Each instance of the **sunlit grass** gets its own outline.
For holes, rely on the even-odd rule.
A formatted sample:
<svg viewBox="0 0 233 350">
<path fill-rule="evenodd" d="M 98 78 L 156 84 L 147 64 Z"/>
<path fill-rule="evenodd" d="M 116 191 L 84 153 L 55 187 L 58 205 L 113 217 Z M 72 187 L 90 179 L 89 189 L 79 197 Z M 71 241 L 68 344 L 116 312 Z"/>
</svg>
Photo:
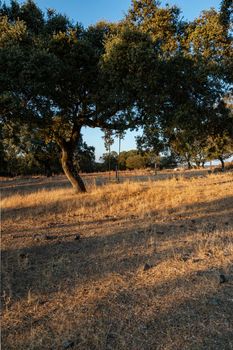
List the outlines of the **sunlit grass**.
<svg viewBox="0 0 233 350">
<path fill-rule="evenodd" d="M 233 340 L 231 335 L 232 301 L 233 215 L 232 211 L 233 179 L 232 173 L 190 178 L 177 174 L 171 179 L 143 182 L 128 181 L 123 183 L 96 186 L 94 180 L 86 194 L 74 195 L 70 188 L 52 186 L 45 189 L 34 186 L 31 192 L 14 184 L 14 191 L 9 187 L 2 201 L 2 268 L 3 278 L 2 289 L 3 311 L 3 349 L 62 349 L 65 340 L 74 341 L 74 349 L 122 350 L 127 349 L 230 349 Z M 230 280 L 221 286 L 219 276 L 223 272 Z M 150 267 L 146 271 L 145 263 Z M 81 239 L 74 239 L 79 234 Z"/>
</svg>

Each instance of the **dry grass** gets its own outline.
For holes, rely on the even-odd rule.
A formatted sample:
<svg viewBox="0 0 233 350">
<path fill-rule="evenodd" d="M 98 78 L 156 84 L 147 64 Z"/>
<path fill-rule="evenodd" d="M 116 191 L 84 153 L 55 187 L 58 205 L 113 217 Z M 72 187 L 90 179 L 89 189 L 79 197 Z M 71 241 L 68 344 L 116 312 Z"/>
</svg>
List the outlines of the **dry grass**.
<svg viewBox="0 0 233 350">
<path fill-rule="evenodd" d="M 97 180 L 90 181 L 88 194 L 74 196 L 62 177 L 51 180 L 41 178 L 22 181 L 3 181 L 2 215 L 2 299 L 3 303 L 2 332 L 2 349 L 64 349 L 68 340 L 74 349 L 118 350 L 122 349 L 137 350 L 233 349 L 232 323 L 233 319 L 233 185 L 233 173 L 187 177 L 181 173 L 170 179 L 142 182 L 133 182 L 96 186 Z M 225 283 L 219 284 L 219 274 L 225 274 L 229 280 Z M 144 265 L 148 263 L 148 269 L 144 272 Z M 74 239 L 78 234 L 82 239 Z"/>
</svg>

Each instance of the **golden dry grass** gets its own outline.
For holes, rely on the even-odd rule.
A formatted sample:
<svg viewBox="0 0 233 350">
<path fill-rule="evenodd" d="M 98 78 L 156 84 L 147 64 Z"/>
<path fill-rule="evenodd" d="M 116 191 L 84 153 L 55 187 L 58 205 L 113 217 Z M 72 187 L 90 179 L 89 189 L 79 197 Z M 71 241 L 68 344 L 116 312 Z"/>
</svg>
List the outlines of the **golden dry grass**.
<svg viewBox="0 0 233 350">
<path fill-rule="evenodd" d="M 63 177 L 58 177 L 59 187 L 55 186 L 55 180 L 37 179 L 26 182 L 3 181 L 2 215 L 2 349 L 63 349 L 70 342 L 74 349 L 87 350 L 121 349 L 138 350 L 214 349 L 225 350 L 233 349 L 233 334 L 232 330 L 233 316 L 233 173 L 188 178 L 180 174 L 171 179 L 143 182 L 128 182 L 97 187 L 94 180 L 85 195 L 73 195 L 72 190 L 67 187 Z M 228 282 L 220 284 L 220 274 L 227 275 Z M 78 234 L 82 239 L 74 239 Z M 144 271 L 145 263 L 149 268 Z"/>
</svg>

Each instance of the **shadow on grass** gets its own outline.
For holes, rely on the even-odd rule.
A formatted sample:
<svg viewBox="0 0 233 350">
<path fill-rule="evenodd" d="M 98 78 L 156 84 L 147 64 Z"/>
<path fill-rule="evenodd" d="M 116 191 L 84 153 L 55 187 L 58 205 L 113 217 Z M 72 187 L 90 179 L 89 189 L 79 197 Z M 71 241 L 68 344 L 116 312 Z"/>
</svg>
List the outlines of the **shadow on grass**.
<svg viewBox="0 0 233 350">
<path fill-rule="evenodd" d="M 227 350 L 232 348 L 233 338 L 230 328 L 232 317 L 232 284 L 220 286 L 217 278 L 219 273 L 216 269 L 198 269 L 202 274 L 189 273 L 160 280 L 158 284 L 153 276 L 156 272 L 156 268 L 167 262 L 176 255 L 192 254 L 195 248 L 193 244 L 198 244 L 198 238 L 192 243 L 181 242 L 191 235 L 200 234 L 204 231 L 214 236 L 216 230 L 230 230 L 233 226 L 233 196 L 217 200 L 182 206 L 170 212 L 165 217 L 163 212 L 145 212 L 144 225 L 136 215 L 129 219 L 130 229 L 119 229 L 117 222 L 127 218 L 127 213 L 117 218 L 105 217 L 99 220 L 92 220 L 90 215 L 85 222 L 63 224 L 58 222 L 45 229 L 53 239 L 46 241 L 33 242 L 33 246 L 20 249 L 9 249 L 2 252 L 2 292 L 10 297 L 9 308 L 13 308 L 19 302 L 27 302 L 30 293 L 46 300 L 53 300 L 57 293 L 66 293 L 68 299 L 73 297 L 78 287 L 84 291 L 93 283 L 100 284 L 103 279 L 119 276 L 128 282 L 128 289 L 116 285 L 114 291 L 107 292 L 105 296 L 98 297 L 98 290 L 92 299 L 86 302 L 84 310 L 82 303 L 77 305 L 77 310 L 70 314 L 69 308 L 66 303 L 56 311 L 46 310 L 44 315 L 29 315 L 16 327 L 13 322 L 8 328 L 3 326 L 3 337 L 7 338 L 10 334 L 28 332 L 40 325 L 43 331 L 41 336 L 47 338 L 46 343 L 39 343 L 36 333 L 32 336 L 36 344 L 35 348 L 52 349 L 61 349 L 62 339 L 71 335 L 77 345 L 76 349 L 85 349 L 107 350 L 114 349 L 144 350 L 185 349 L 189 350 L 200 349 Z M 137 274 L 151 274 L 151 283 L 137 284 Z M 74 240 L 74 235 L 63 233 L 78 226 L 82 236 L 81 240 Z M 100 226 L 105 234 L 89 236 L 85 235 L 85 231 Z M 37 210 L 40 206 L 21 208 L 18 212 L 25 216 Z M 56 321 L 62 323 L 62 334 L 50 325 Z M 21 348 L 33 348 L 25 335 Z M 170 241 L 169 248 L 158 251 L 157 246 Z M 144 265 L 151 262 L 155 266 L 147 272 L 143 272 Z M 6 217 L 14 215 L 15 211 L 12 209 L 5 212 Z M 172 240 L 180 240 L 179 247 L 172 246 Z M 53 202 L 46 207 L 49 212 L 55 207 Z M 5 340 L 5 350 L 14 347 Z M 156 222 L 156 218 L 162 215 L 164 222 Z M 57 206 L 57 213 L 61 215 L 64 209 Z M 33 226 L 24 236 L 25 238 L 33 232 Z M 113 233 L 108 233 L 109 225 L 113 226 Z"/>
<path fill-rule="evenodd" d="M 11 328 L 3 331 L 3 335 L 6 339 L 5 349 L 13 348 L 7 341 L 8 332 L 15 334 L 19 333 L 32 334 L 30 340 L 25 336 L 21 345 L 28 347 L 33 340 L 34 344 L 39 344 L 45 349 L 55 348 L 60 349 L 65 336 L 74 341 L 74 348 L 83 350 L 90 349 L 108 350 L 113 349 L 127 349 L 131 350 L 140 349 L 146 350 L 159 349 L 175 349 L 194 350 L 219 349 L 228 350 L 232 348 L 233 336 L 231 329 L 233 313 L 231 306 L 232 290 L 231 285 L 220 286 L 217 278 L 218 270 L 201 269 L 202 275 L 195 272 L 177 275 L 162 279 L 159 283 L 153 277 L 156 273 L 156 267 L 148 272 L 152 280 L 141 280 L 139 284 L 135 284 L 134 276 L 128 277 L 129 284 L 126 289 L 116 285 L 113 291 L 109 291 L 103 296 L 99 297 L 98 292 L 87 301 L 79 303 L 70 312 L 69 298 L 73 298 L 72 290 L 67 290 L 67 297 L 58 310 L 47 310 L 43 316 L 34 315 L 26 316 L 24 322 L 16 326 L 13 324 Z M 42 329 L 42 339 L 32 329 L 38 327 L 38 323 Z M 56 322 L 62 324 L 62 331 L 57 327 Z M 125 273 L 121 267 L 117 272 Z M 137 264 L 133 269 L 136 274 Z"/>
<path fill-rule="evenodd" d="M 22 194 L 27 194 L 39 191 L 39 190 L 48 189 L 54 190 L 52 189 L 58 188 L 65 187 L 69 185 L 67 179 L 63 176 L 57 176 L 54 178 L 47 178 L 45 177 L 16 179 L 10 180 L 5 180 L 1 182 L 1 190 L 3 198 L 6 197 L 13 195 L 17 193 Z"/>
<path fill-rule="evenodd" d="M 158 263 L 175 253 L 183 254 L 182 241 L 195 234 L 206 233 L 214 234 L 215 230 L 230 230 L 233 226 L 232 205 L 233 197 L 228 197 L 221 200 L 204 203 L 199 203 L 185 208 L 185 212 L 172 221 L 168 216 L 166 222 L 157 222 L 153 218 L 153 214 L 149 213 L 148 223 L 142 225 L 140 218 L 134 218 L 126 230 L 119 228 L 111 218 L 102 220 L 85 222 L 83 227 L 76 222 L 62 225 L 58 223 L 51 227 L 45 228 L 45 232 L 49 232 L 49 236 L 43 239 L 44 232 L 36 233 L 31 229 L 32 234 L 19 232 L 18 237 L 23 238 L 29 237 L 40 243 L 34 242 L 32 246 L 14 250 L 14 249 L 2 251 L 3 290 L 7 290 L 7 293 L 11 295 L 12 301 L 26 297 L 29 289 L 37 293 L 55 292 L 61 285 L 73 287 L 80 281 L 97 280 L 111 273 L 127 274 L 143 267 L 155 254 Z M 175 238 L 181 241 L 180 248 L 171 247 L 169 251 L 156 256 L 157 243 L 169 242 Z M 101 224 L 101 230 L 106 233 L 89 236 L 87 232 L 89 225 L 97 228 Z M 83 238 L 75 240 L 75 234 L 70 233 L 73 227 L 77 233 L 77 226 Z M 146 247 L 147 255 L 141 253 Z M 111 223 L 113 230 L 108 227 Z M 197 212 L 199 217 L 195 220 Z M 194 247 L 190 247 L 191 252 Z M 187 244 L 184 249 L 188 248 Z"/>
<path fill-rule="evenodd" d="M 120 231 L 114 235 L 107 237 L 95 237 L 78 242 L 55 243 L 21 250 L 4 252 L 3 257 L 3 290 L 11 294 L 10 314 L 13 319 L 6 325 L 2 323 L 2 333 L 3 349 L 61 349 L 64 339 L 73 339 L 75 349 L 83 350 L 92 349 L 100 350 L 121 349 L 135 350 L 170 349 L 227 350 L 231 349 L 233 338 L 231 329 L 233 313 L 232 302 L 232 284 L 219 285 L 219 271 L 215 268 L 201 268 L 197 266 L 196 271 L 185 273 L 174 271 L 174 275 L 160 277 L 163 270 L 159 267 L 171 257 L 172 248 L 157 256 L 155 267 L 143 273 L 143 267 L 155 254 L 149 251 L 142 253 L 148 243 L 148 236 L 128 234 L 128 238 Z M 102 287 L 102 281 L 113 279 L 111 288 Z M 30 305 L 29 291 L 33 295 L 39 300 Z M 99 293 L 98 287 L 106 289 L 106 293 Z M 129 255 L 129 242 L 133 248 Z M 33 305 L 39 310 L 33 313 Z M 224 266 L 229 269 L 233 272 L 231 266 Z M 114 277 L 118 278 L 114 284 Z"/>
<path fill-rule="evenodd" d="M 58 175 L 56 176 L 47 178 L 47 177 L 38 176 L 38 177 L 19 178 L 1 181 L 1 187 L 2 198 L 8 197 L 18 193 L 22 195 L 36 192 L 42 190 L 52 190 L 62 188 L 71 188 L 71 186 L 67 179 L 64 175 Z M 207 175 L 207 170 L 201 170 L 199 171 L 190 171 L 174 173 L 162 173 L 158 172 L 157 175 L 150 174 L 146 175 L 124 174 L 120 174 L 120 184 L 128 181 L 133 182 L 161 181 L 181 177 L 187 179 L 197 177 L 201 177 Z M 84 181 L 88 187 L 94 185 L 100 186 L 105 185 L 116 182 L 115 175 L 111 175 L 110 179 L 108 178 L 108 174 L 104 173 L 99 175 L 85 174 L 81 175 Z"/>
<path fill-rule="evenodd" d="M 182 227 L 196 230 L 197 226 L 203 228 L 203 225 L 209 225 L 209 229 L 211 230 L 211 218 L 215 218 L 213 223 L 231 226 L 233 225 L 233 196 L 229 196 L 221 199 L 205 202 L 201 202 L 189 205 L 184 204 L 179 207 L 168 209 L 167 214 L 163 210 L 149 211 L 143 213 L 144 219 L 148 218 L 148 221 L 156 221 L 156 219 L 162 217 L 166 219 L 166 224 Z M 76 209 L 80 208 L 80 205 L 86 205 L 86 212 L 89 214 L 81 215 L 75 215 L 74 223 L 66 225 L 68 227 L 78 225 L 78 223 L 93 226 L 97 224 L 102 225 L 106 223 L 110 223 L 114 224 L 115 221 L 128 219 L 130 221 L 134 221 L 141 218 L 136 215 L 130 215 L 125 211 L 120 213 L 120 215 L 110 217 L 106 215 L 106 216 L 96 220 L 92 220 L 92 212 L 95 213 L 95 209 L 97 204 L 96 199 L 92 198 L 85 204 L 79 194 L 66 200 L 62 197 L 51 202 L 46 202 L 42 207 L 41 204 L 37 204 L 26 207 L 18 208 L 14 207 L 10 208 L 2 209 L 2 222 L 9 220 L 7 219 L 27 218 L 45 215 L 46 213 L 51 213 L 57 216 L 71 213 Z M 123 203 L 126 198 L 122 198 Z M 118 203 L 120 205 L 120 199 Z M 54 226 L 59 227 L 59 225 Z"/>
</svg>

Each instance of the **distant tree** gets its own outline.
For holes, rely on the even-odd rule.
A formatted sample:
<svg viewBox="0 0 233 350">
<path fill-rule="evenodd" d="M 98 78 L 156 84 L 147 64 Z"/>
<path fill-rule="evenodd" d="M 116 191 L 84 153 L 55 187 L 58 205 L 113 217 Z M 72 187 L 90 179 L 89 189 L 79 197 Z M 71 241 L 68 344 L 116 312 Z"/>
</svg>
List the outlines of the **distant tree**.
<svg viewBox="0 0 233 350">
<path fill-rule="evenodd" d="M 129 156 L 126 160 L 126 169 L 132 170 L 135 169 L 139 169 L 144 167 L 144 163 L 142 157 L 139 155 L 132 155 L 134 156 Z"/>
<path fill-rule="evenodd" d="M 171 149 L 176 155 L 176 156 L 179 160 L 180 163 L 186 163 L 189 169 L 193 168 L 192 167 L 192 143 L 189 137 L 190 136 L 185 133 L 186 132 L 180 131 L 176 133 L 170 138 L 169 146 L 170 144 Z"/>
<path fill-rule="evenodd" d="M 134 154 L 136 155 L 130 155 L 126 160 L 126 168 L 131 170 L 136 169 L 142 169 L 146 167 L 148 161 L 147 157 L 139 154 Z"/>
<path fill-rule="evenodd" d="M 172 152 L 165 152 L 164 154 L 160 156 L 159 163 L 159 168 L 162 169 L 166 169 L 173 168 L 177 167 L 179 158 Z"/>
<path fill-rule="evenodd" d="M 165 147 L 165 141 L 163 138 L 162 130 L 159 127 L 158 122 L 151 126 L 149 125 L 145 125 L 143 129 L 143 135 L 136 137 L 137 147 L 139 151 L 154 152 L 155 155 L 159 155 L 159 153 L 163 151 Z"/>
<path fill-rule="evenodd" d="M 124 152 L 120 152 L 118 159 L 118 163 L 120 171 L 121 170 L 126 170 L 126 163 L 127 155 L 127 151 L 122 151 Z"/>
<path fill-rule="evenodd" d="M 124 151 L 120 153 L 119 158 L 119 168 L 120 170 L 133 169 L 137 169 L 144 168 L 148 166 L 151 166 L 151 157 L 150 153 L 146 152 L 141 152 L 141 153 L 137 150 L 130 150 L 128 151 Z"/>
<path fill-rule="evenodd" d="M 37 129 L 29 129 L 26 125 L 22 125 L 15 123 L 2 125 L 1 132 L 3 154 L 5 165 L 4 171 L 9 175 L 17 175 L 40 174 L 50 176 L 54 173 L 60 173 L 61 169 L 59 157 L 59 150 L 55 143 L 51 142 L 46 143 L 42 141 L 40 133 Z"/>
<path fill-rule="evenodd" d="M 145 125 L 143 129 L 143 133 L 142 135 L 137 137 L 136 139 L 137 145 L 137 149 L 141 152 L 145 152 L 147 153 L 150 160 L 150 166 L 152 166 L 153 165 L 155 169 L 159 167 L 160 159 L 160 153 L 165 150 L 166 146 L 166 142 L 164 139 L 161 128 L 158 127 L 159 123 L 158 122 L 153 125 Z"/>
<path fill-rule="evenodd" d="M 221 162 L 221 164 L 222 170 L 224 170 L 225 166 L 224 160 L 230 158 L 233 154 L 233 140 L 226 135 L 222 136 L 223 135 L 218 136 L 214 135 L 216 136 L 210 136 L 208 139 L 208 144 L 207 149 L 208 155 L 210 160 L 217 159 Z"/>
<path fill-rule="evenodd" d="M 82 137 L 81 137 L 74 153 L 74 165 L 76 166 L 79 171 L 83 172 L 90 173 L 95 171 L 95 147 L 91 146 L 89 146 L 83 141 Z"/>
<path fill-rule="evenodd" d="M 60 154 L 59 149 L 56 143 L 50 141 L 46 142 L 42 140 L 40 130 L 36 129 L 29 129 L 27 125 L 22 125 L 15 123 L 1 125 L 1 140 L 0 145 L 2 148 L 2 161 L 5 166 L 0 168 L 7 174 L 12 175 L 16 174 L 20 175 L 37 174 L 43 174 L 49 176 L 53 173 L 60 173 L 62 170 L 60 163 Z M 90 147 L 85 143 L 81 137 L 74 153 L 74 164 L 81 172 L 91 172 L 95 170 L 95 147 Z"/>
<path fill-rule="evenodd" d="M 204 166 L 207 160 L 208 160 L 207 143 L 208 142 L 207 139 L 202 140 L 197 138 L 197 139 L 193 141 L 192 146 L 192 160 L 196 165 L 198 167 L 202 166 L 204 169 Z"/>
<path fill-rule="evenodd" d="M 109 152 L 111 153 L 104 153 L 101 158 L 102 162 L 103 168 L 105 171 L 110 170 L 112 171 L 116 169 L 117 162 L 118 158 L 118 156 L 117 152 L 113 151 Z"/>
<path fill-rule="evenodd" d="M 119 170 L 121 170 L 120 163 L 121 144 L 121 143 L 125 136 L 125 131 L 119 130 L 115 132 L 115 136 L 118 140 L 118 155 L 116 169 L 116 178 L 119 183 L 120 178 L 119 177 Z"/>
<path fill-rule="evenodd" d="M 112 162 L 111 147 L 114 143 L 113 130 L 104 129 L 104 134 L 103 138 L 104 140 L 104 144 L 105 148 L 108 153 L 108 169 L 109 171 L 113 169 L 111 169 Z"/>
</svg>

